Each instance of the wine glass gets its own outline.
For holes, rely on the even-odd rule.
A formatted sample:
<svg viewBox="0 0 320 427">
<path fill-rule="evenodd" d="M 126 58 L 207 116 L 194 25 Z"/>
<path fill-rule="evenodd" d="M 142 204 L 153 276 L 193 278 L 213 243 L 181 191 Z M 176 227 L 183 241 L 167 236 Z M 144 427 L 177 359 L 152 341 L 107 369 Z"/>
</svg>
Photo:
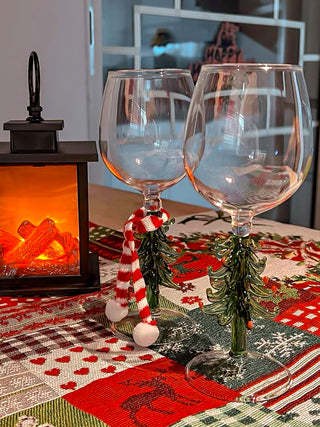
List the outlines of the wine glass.
<svg viewBox="0 0 320 427">
<path fill-rule="evenodd" d="M 148 70 L 123 70 L 109 72 L 104 94 L 100 126 L 100 150 L 104 161 L 109 170 L 120 180 L 143 194 L 143 215 L 157 217 L 167 214 L 162 208 L 161 193 L 181 180 L 186 175 L 183 160 L 183 131 L 194 86 L 190 71 L 176 69 L 152 69 Z M 139 312 L 132 310 L 128 312 L 127 303 L 118 297 L 122 292 L 127 299 L 127 289 L 116 291 L 116 302 L 110 302 L 106 309 L 106 316 L 113 322 L 112 329 L 133 338 L 139 345 L 148 346 L 154 343 L 161 344 L 182 341 L 195 331 L 195 323 L 191 318 L 178 310 L 167 309 L 159 306 L 160 285 L 180 289 L 173 281 L 169 264 L 176 259 L 177 255 L 170 245 L 165 233 L 170 223 L 166 222 L 157 230 L 134 236 L 142 240 L 138 251 L 140 268 L 146 285 L 146 305 L 150 308 L 152 321 L 145 314 L 145 307 L 139 307 L 140 298 L 136 298 Z M 150 325 L 149 329 L 150 335 L 149 339 L 146 325 L 148 318 Z M 141 326 L 144 329 L 143 336 L 138 337 Z M 123 287 L 118 273 L 118 286 Z M 150 323 L 157 322 L 157 329 Z"/>
<path fill-rule="evenodd" d="M 277 312 L 271 313 L 260 304 L 259 300 L 269 298 L 272 292 L 265 284 L 266 278 L 261 277 L 267 259 L 259 259 L 255 253 L 256 245 L 250 235 L 253 217 L 284 202 L 300 187 L 308 172 L 312 157 L 312 124 L 309 100 L 301 66 L 274 64 L 222 64 L 224 65 L 203 65 L 191 102 L 185 130 L 184 160 L 187 173 L 195 189 L 214 206 L 228 213 L 231 217 L 232 234 L 228 239 L 217 242 L 217 257 L 221 259 L 223 265 L 216 271 L 208 270 L 211 287 L 206 291 L 210 303 L 202 308 L 205 313 L 218 316 L 219 325 L 231 325 L 231 349 L 210 351 L 196 356 L 186 365 L 186 376 L 191 385 L 208 395 L 229 401 L 265 401 L 280 395 L 290 387 L 291 379 L 290 372 L 282 363 L 269 356 L 247 350 L 247 332 L 254 326 L 253 317 L 273 318 Z M 248 383 L 255 380 L 268 365 L 272 380 L 278 382 L 277 386 L 251 387 Z M 233 386 L 240 377 L 241 387 Z"/>
</svg>

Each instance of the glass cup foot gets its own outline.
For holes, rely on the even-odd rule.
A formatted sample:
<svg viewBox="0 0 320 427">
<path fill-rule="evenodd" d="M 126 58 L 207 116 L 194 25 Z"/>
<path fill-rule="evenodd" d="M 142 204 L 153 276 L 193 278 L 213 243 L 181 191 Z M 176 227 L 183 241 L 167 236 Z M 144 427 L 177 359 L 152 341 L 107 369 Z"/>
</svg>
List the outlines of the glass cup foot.
<svg viewBox="0 0 320 427">
<path fill-rule="evenodd" d="M 209 396 L 226 401 L 245 402 L 263 402 L 277 397 L 283 394 L 290 388 L 291 382 L 291 375 L 289 370 L 281 363 L 270 356 L 254 352 L 249 352 L 244 356 L 231 356 L 229 351 L 221 350 L 216 350 L 201 354 L 195 357 L 187 364 L 185 373 L 187 381 L 196 389 Z"/>
<path fill-rule="evenodd" d="M 196 323 L 191 317 L 184 313 L 176 310 L 161 308 L 154 312 L 152 312 L 152 317 L 157 321 L 157 325 L 160 333 L 158 338 L 154 345 L 160 346 L 166 344 L 171 344 L 182 341 L 192 336 L 196 330 Z M 122 336 L 126 336 L 132 339 L 132 333 L 135 326 L 142 321 L 138 311 L 132 311 L 121 321 L 113 325 L 112 329 L 115 334 L 119 332 Z"/>
</svg>

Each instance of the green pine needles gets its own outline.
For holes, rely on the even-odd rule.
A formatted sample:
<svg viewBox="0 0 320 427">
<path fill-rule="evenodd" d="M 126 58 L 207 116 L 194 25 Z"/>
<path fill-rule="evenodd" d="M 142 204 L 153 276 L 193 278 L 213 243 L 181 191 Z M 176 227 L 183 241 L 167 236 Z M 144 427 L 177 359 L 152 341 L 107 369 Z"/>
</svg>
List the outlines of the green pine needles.
<svg viewBox="0 0 320 427">
<path fill-rule="evenodd" d="M 166 235 L 170 225 L 174 222 L 173 218 L 157 230 L 135 236 L 142 240 L 138 252 L 140 268 L 146 284 L 147 290 L 147 298 L 150 309 L 156 310 L 159 306 L 159 296 L 160 292 L 159 287 L 161 285 L 176 289 L 180 289 L 178 285 L 172 281 L 173 273 L 169 266 L 171 263 L 175 262 L 178 256 L 175 250 L 170 247 L 169 240 Z"/>
<path fill-rule="evenodd" d="M 221 325 L 226 325 L 231 323 L 232 332 L 231 343 L 232 341 L 231 354 L 241 356 L 247 354 L 246 343 L 247 330 L 253 327 L 252 317 L 254 316 L 271 319 L 278 313 L 270 312 L 256 301 L 262 299 L 271 299 L 273 292 L 267 288 L 261 275 L 264 270 L 266 262 L 266 258 L 259 259 L 255 254 L 255 250 L 258 246 L 256 242 L 250 237 L 243 237 L 231 235 L 228 239 L 216 241 L 216 257 L 221 260 L 223 265 L 219 269 L 214 271 L 209 267 L 208 272 L 212 289 L 207 289 L 207 296 L 211 304 L 203 307 L 203 311 L 208 314 L 214 314 L 218 316 L 218 320 Z"/>
</svg>

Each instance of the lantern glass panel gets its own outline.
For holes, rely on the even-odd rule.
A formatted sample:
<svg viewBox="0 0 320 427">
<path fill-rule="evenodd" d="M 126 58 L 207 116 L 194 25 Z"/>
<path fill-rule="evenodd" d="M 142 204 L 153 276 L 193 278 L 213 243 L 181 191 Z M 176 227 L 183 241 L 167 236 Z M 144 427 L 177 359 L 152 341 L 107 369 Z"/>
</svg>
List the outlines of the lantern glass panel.
<svg viewBox="0 0 320 427">
<path fill-rule="evenodd" d="M 80 275 L 79 234 L 78 189 L 77 165 L 13 165 L 0 167 L 0 277 Z"/>
</svg>

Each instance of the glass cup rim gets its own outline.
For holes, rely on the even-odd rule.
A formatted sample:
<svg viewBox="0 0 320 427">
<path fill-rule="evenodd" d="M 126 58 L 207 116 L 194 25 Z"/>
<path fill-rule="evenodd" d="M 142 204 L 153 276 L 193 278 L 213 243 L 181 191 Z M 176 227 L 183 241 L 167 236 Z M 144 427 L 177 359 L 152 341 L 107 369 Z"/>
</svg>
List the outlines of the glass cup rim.
<svg viewBox="0 0 320 427">
<path fill-rule="evenodd" d="M 235 69 L 242 70 L 240 69 L 261 70 L 265 71 L 274 70 L 278 70 L 287 71 L 285 70 L 294 71 L 301 71 L 302 67 L 297 64 L 290 64 L 286 63 L 282 64 L 278 63 L 225 63 L 223 64 L 202 64 L 201 70 L 208 72 L 213 71 L 222 70 L 227 69 L 225 70 Z"/>
<path fill-rule="evenodd" d="M 190 78 L 191 74 L 190 70 L 185 69 L 173 68 L 160 68 L 158 69 L 134 69 L 114 70 L 108 72 L 108 78 L 145 78 L 152 79 L 165 77 L 168 78 L 173 77 L 171 78 L 176 78 L 182 76 L 186 76 Z"/>
</svg>

